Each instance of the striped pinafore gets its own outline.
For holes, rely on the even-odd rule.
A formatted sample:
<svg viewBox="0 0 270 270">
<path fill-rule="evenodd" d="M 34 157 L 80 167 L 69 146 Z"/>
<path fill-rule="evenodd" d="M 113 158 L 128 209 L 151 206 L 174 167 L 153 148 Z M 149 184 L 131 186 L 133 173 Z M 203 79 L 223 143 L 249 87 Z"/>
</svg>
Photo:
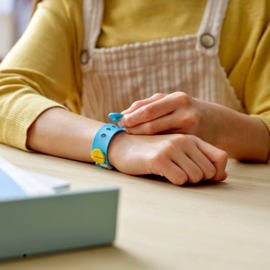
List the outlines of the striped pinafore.
<svg viewBox="0 0 270 270">
<path fill-rule="evenodd" d="M 194 35 L 157 40 L 143 43 L 138 43 L 109 48 L 96 48 L 96 44 L 100 31 L 104 5 L 103 0 L 84 0 L 84 39 L 81 57 L 81 65 L 83 76 L 82 114 L 90 118 L 105 122 L 109 122 L 108 114 L 112 112 L 120 112 L 126 109 L 135 101 L 147 98 L 156 93 L 162 93 L 167 94 L 178 91 L 185 92 L 191 96 L 205 101 L 217 103 L 241 112 L 245 111 L 228 79 L 225 72 L 220 63 L 218 53 L 222 23 L 227 10 L 228 0 L 208 0 L 206 6 L 204 14 L 198 33 Z"/>
</svg>

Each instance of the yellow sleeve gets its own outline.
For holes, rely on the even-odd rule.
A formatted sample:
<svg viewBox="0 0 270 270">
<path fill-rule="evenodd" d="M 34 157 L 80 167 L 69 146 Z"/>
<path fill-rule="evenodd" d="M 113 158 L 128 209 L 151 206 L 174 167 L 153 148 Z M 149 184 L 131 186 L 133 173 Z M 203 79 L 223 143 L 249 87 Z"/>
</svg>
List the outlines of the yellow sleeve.
<svg viewBox="0 0 270 270">
<path fill-rule="evenodd" d="M 81 84 L 79 66 L 79 58 L 82 35 L 80 28 L 82 28 L 81 15 L 82 1 L 54 0 L 44 0 L 40 4 L 27 29 L 22 37 L 5 58 L 1 64 L 0 69 L 0 142 L 28 151 L 26 146 L 27 138 L 27 130 L 40 114 L 46 110 L 53 107 L 59 107 L 66 108 L 62 105 L 70 98 L 80 94 Z"/>
<path fill-rule="evenodd" d="M 265 124 L 270 132 L 270 46 L 270 13 L 268 19 L 268 24 L 266 24 L 264 32 L 260 39 L 255 52 L 254 57 L 247 76 L 245 88 L 245 103 L 248 114 L 252 116 L 260 118 Z M 270 164 L 270 158 L 267 163 Z"/>
</svg>

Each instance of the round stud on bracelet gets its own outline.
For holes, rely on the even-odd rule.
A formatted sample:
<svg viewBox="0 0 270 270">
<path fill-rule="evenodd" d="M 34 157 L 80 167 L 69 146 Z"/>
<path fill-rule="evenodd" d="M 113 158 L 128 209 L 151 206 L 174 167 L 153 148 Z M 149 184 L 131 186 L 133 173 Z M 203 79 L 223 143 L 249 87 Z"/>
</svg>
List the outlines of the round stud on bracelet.
<svg viewBox="0 0 270 270">
<path fill-rule="evenodd" d="M 100 164 L 103 164 L 105 161 L 105 156 L 100 149 L 94 149 L 91 153 L 91 158 L 96 162 Z"/>
</svg>

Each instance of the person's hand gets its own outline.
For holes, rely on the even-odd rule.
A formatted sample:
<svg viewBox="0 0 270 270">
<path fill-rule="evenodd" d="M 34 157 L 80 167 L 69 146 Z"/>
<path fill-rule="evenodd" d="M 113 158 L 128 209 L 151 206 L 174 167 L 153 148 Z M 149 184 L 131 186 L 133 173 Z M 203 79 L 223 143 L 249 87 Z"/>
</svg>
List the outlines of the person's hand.
<svg viewBox="0 0 270 270">
<path fill-rule="evenodd" d="M 124 115 L 118 123 L 120 127 L 126 128 L 126 132 L 130 134 L 139 134 L 152 135 L 162 133 L 171 133 L 190 134 L 195 135 L 205 141 L 215 145 L 220 128 L 222 125 L 222 119 L 219 118 L 220 105 L 205 102 L 191 97 L 185 93 L 181 92 L 176 92 L 168 95 L 162 94 L 156 94 L 147 99 L 135 102 L 130 108 L 122 112 Z"/>
<path fill-rule="evenodd" d="M 211 145 L 192 135 L 184 135 L 178 134 L 150 136 L 130 135 L 124 132 L 120 132 L 113 137 L 108 150 L 108 160 L 114 167 L 125 174 L 136 175 L 152 174 L 164 176 L 171 182 L 176 185 L 181 185 L 185 183 L 196 183 L 202 180 L 211 179 L 215 181 L 221 181 L 226 179 L 227 175 L 225 171 L 228 157 L 225 152 Z"/>
</svg>

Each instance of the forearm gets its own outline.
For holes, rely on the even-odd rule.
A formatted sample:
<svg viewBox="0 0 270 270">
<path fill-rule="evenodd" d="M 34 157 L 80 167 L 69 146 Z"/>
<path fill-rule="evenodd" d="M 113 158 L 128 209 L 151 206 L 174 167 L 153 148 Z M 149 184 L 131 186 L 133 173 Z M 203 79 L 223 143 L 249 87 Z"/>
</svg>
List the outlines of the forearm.
<svg viewBox="0 0 270 270">
<path fill-rule="evenodd" d="M 42 153 L 87 162 L 94 162 L 91 158 L 91 154 L 92 142 L 97 131 L 104 123 L 89 119 L 60 108 L 52 108 L 41 114 L 38 118 L 31 126 L 28 131 L 27 144 L 28 148 Z"/>
<path fill-rule="evenodd" d="M 255 117 L 240 113 L 219 105 L 215 105 L 217 106 L 219 122 L 220 127 L 218 130 L 217 141 L 216 146 L 228 153 L 230 157 L 240 160 L 243 160 L 259 162 L 267 162 L 269 154 L 270 144 L 270 139 L 269 132 L 263 121 Z"/>
</svg>

